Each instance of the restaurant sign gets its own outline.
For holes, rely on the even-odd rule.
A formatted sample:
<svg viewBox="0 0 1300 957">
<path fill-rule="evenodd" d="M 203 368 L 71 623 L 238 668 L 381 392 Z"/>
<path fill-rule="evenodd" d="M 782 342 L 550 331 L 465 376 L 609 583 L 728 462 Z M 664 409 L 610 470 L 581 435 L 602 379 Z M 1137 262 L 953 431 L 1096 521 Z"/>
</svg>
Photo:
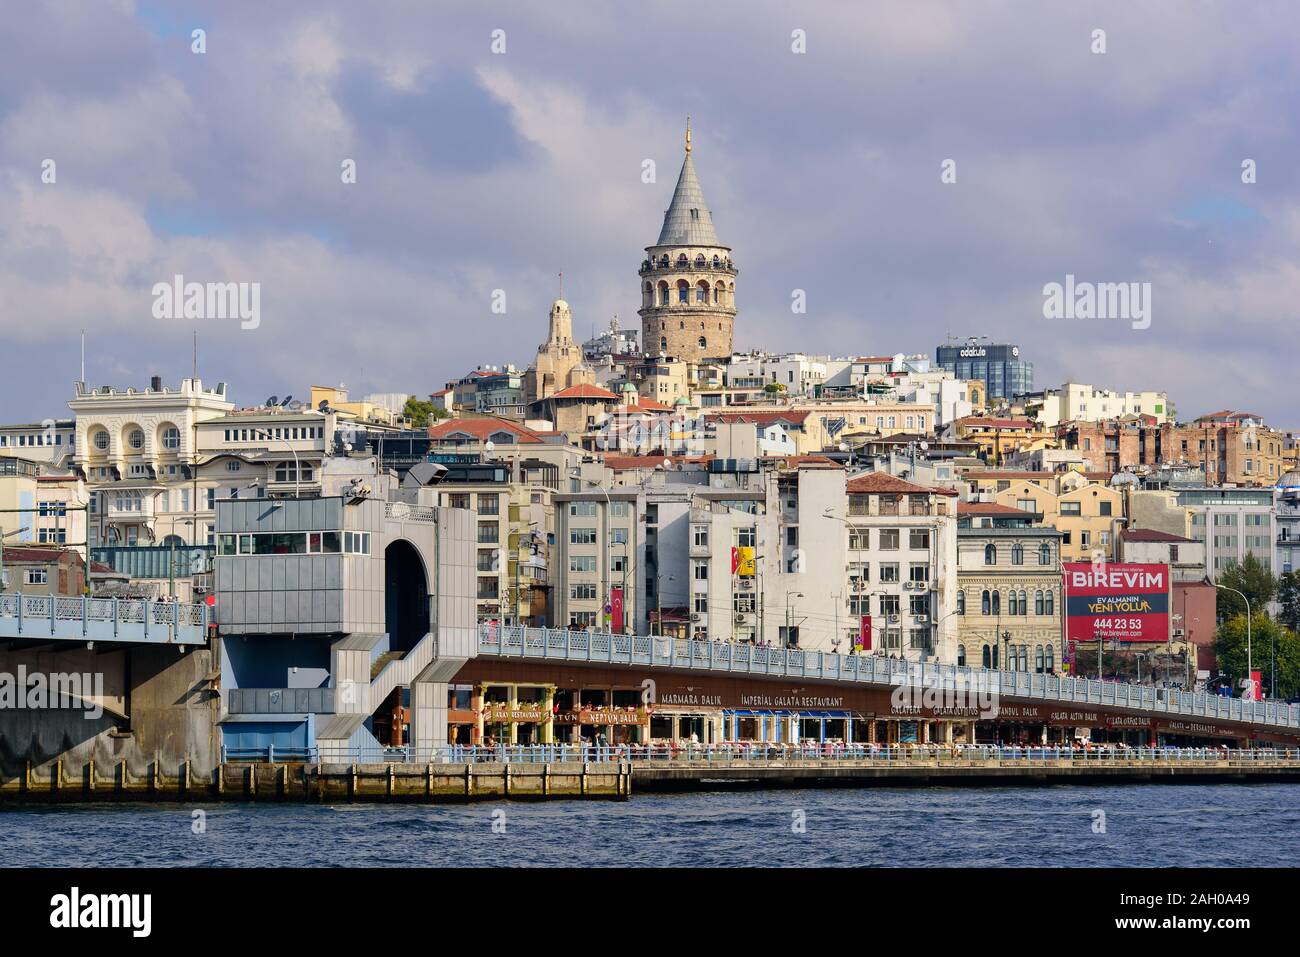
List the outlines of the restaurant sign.
<svg viewBox="0 0 1300 957">
<path fill-rule="evenodd" d="M 616 725 L 640 725 L 646 721 L 648 714 L 644 709 L 594 709 L 589 708 L 576 711 L 563 709 L 555 714 L 555 722 L 561 724 L 605 726 Z"/>
</svg>

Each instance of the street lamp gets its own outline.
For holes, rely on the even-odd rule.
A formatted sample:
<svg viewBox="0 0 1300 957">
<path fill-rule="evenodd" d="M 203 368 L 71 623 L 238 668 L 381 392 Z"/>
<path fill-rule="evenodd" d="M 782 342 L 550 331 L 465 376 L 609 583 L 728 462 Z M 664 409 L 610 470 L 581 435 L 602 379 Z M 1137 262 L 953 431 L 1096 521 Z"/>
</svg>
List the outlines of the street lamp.
<svg viewBox="0 0 1300 957">
<path fill-rule="evenodd" d="M 786 637 L 786 643 L 787 647 L 796 647 L 791 642 L 791 603 L 792 599 L 806 597 L 801 593 L 787 593 L 786 598 L 786 613 L 785 617 Z"/>
<path fill-rule="evenodd" d="M 1251 613 L 1250 602 L 1246 595 L 1239 590 L 1210 581 L 1208 575 L 1206 580 L 1217 588 L 1235 593 L 1245 602 L 1247 611 L 1246 619 L 1247 629 L 1247 653 L 1248 657 L 1247 668 L 1247 678 L 1250 682 L 1251 700 L 1257 700 L 1257 690 L 1254 686 L 1251 627 Z"/>
</svg>

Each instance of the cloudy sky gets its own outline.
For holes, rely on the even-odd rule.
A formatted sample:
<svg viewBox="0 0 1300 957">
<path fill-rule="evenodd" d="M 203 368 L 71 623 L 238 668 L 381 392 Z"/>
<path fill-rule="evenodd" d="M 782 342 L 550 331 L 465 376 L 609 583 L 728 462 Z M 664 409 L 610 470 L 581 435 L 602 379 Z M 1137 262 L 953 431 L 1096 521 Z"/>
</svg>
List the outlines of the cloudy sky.
<svg viewBox="0 0 1300 957">
<path fill-rule="evenodd" d="M 1295 405 L 1300 259 L 1300 61 L 1293 3 L 810 2 L 469 3 L 330 0 L 308 3 L 52 0 L 6 18 L 0 37 L 0 422 L 66 414 L 84 330 L 89 383 L 144 386 L 153 372 L 173 385 L 191 369 L 191 334 L 198 329 L 201 378 L 227 381 L 240 404 L 344 381 L 351 391 L 430 392 L 479 364 L 530 363 L 561 271 L 579 335 L 618 317 L 636 325 L 638 263 L 657 233 L 680 164 L 683 118 L 691 114 L 696 165 L 720 235 L 739 264 L 737 346 L 836 354 L 930 353 L 949 333 L 1020 344 L 1042 387 L 1071 378 L 1117 389 L 1167 389 L 1184 419 L 1223 407 L 1255 410 L 1279 427 L 1300 427 Z M 1043 285 L 1070 275 L 1092 282 L 1151 282 L 1152 323 L 1143 331 L 1122 320 L 1043 319 Z M 154 318 L 152 286 L 180 273 L 189 281 L 260 282 L 260 326 L 244 330 L 236 320 Z M 794 289 L 806 290 L 808 314 L 791 314 Z M 192 30 L 206 30 L 206 53 L 193 53 Z M 341 163 L 355 160 L 357 182 L 342 183 Z M 955 160 L 956 183 L 941 182 L 941 163 Z M 494 289 L 506 291 L 506 313 L 491 311 Z M 658 182 L 642 182 L 644 160 L 655 160 Z M 1243 161 L 1253 160 L 1258 182 L 1242 183 Z M 805 31 L 806 53 L 792 51 L 795 30 Z M 493 30 L 504 31 L 505 53 L 493 53 Z"/>
</svg>

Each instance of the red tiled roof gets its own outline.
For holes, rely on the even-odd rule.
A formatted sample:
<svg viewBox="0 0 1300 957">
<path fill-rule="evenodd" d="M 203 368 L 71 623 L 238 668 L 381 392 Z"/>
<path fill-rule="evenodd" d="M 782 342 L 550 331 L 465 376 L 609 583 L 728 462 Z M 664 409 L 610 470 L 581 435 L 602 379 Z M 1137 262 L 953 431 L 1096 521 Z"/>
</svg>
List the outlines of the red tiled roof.
<svg viewBox="0 0 1300 957">
<path fill-rule="evenodd" d="M 539 443 L 543 441 L 539 434 L 533 431 L 508 420 L 490 417 L 483 418 L 460 418 L 443 420 L 428 427 L 428 435 L 434 439 L 443 439 L 459 433 L 464 433 L 481 442 L 486 441 L 492 433 L 505 431 L 514 435 L 518 443 Z"/>
<path fill-rule="evenodd" d="M 1034 514 L 1021 509 L 996 503 L 974 502 L 959 502 L 957 508 L 958 515 L 970 514 L 981 515 L 1011 515 L 1028 516 Z"/>
<path fill-rule="evenodd" d="M 602 459 L 606 466 L 615 471 L 621 471 L 637 469 L 648 469 L 663 465 L 665 458 L 675 466 L 680 463 L 696 463 L 703 464 L 712 460 L 714 456 L 684 457 L 677 457 L 661 455 L 607 455 Z"/>
<path fill-rule="evenodd" d="M 3 554 L 6 561 L 22 562 L 46 562 L 51 563 L 58 562 L 63 555 L 69 555 L 79 562 L 80 558 L 79 553 L 67 549 L 6 545 L 3 550 Z"/>
<path fill-rule="evenodd" d="M 989 471 L 967 470 L 962 473 L 962 478 L 969 480 L 992 479 L 998 480 L 1005 479 L 1052 479 L 1068 473 L 1063 473 L 1039 471 L 1011 471 L 993 470 Z"/>
<path fill-rule="evenodd" d="M 1124 529 L 1121 533 L 1122 538 L 1127 542 L 1176 543 L 1194 543 L 1194 540 L 1162 531 L 1151 529 Z"/>
<path fill-rule="evenodd" d="M 953 496 L 958 494 L 955 490 L 923 486 L 909 482 L 883 472 L 872 472 L 859 477 L 850 479 L 847 484 L 847 491 L 851 493 L 922 494 L 931 494 Z"/>
<path fill-rule="evenodd" d="M 788 467 L 798 468 L 803 467 L 820 467 L 843 468 L 841 464 L 824 455 L 814 454 L 806 454 L 802 455 L 774 456 Z"/>
<path fill-rule="evenodd" d="M 785 422 L 789 424 L 802 426 L 810 413 L 806 410 L 802 411 L 767 410 L 762 411 L 720 412 L 709 413 L 707 417 L 710 421 L 719 421 L 733 423 L 749 423 L 761 425 L 770 425 L 776 422 Z"/>
<path fill-rule="evenodd" d="M 618 400 L 618 395 L 606 389 L 592 384 L 581 383 L 566 388 L 553 394 L 550 398 L 573 399 L 585 398 L 598 399 L 606 401 Z"/>
<path fill-rule="evenodd" d="M 975 416 L 969 416 L 957 420 L 958 426 L 1007 429 L 1011 428 L 1032 430 L 1037 428 L 1037 423 L 1028 419 L 998 418 L 987 418 Z"/>
<path fill-rule="evenodd" d="M 625 405 L 624 409 L 632 411 L 647 412 L 672 412 L 670 407 L 651 400 L 642 399 L 638 399 L 636 403 Z"/>
</svg>

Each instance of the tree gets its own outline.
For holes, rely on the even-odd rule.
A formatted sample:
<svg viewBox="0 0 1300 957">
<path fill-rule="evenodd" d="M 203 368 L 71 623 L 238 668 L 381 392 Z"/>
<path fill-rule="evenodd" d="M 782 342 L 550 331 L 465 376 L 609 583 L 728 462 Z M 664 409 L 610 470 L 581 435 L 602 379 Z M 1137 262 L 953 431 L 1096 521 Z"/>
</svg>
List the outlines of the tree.
<svg viewBox="0 0 1300 957">
<path fill-rule="evenodd" d="M 1219 578 L 1218 584 L 1244 593 L 1249 600 L 1251 613 L 1263 613 L 1277 593 L 1278 581 L 1253 553 L 1248 553 L 1242 562 L 1231 564 Z M 1217 611 L 1220 621 L 1244 614 L 1245 610 L 1241 597 L 1231 591 L 1219 589 L 1217 599 Z"/>
<path fill-rule="evenodd" d="M 1292 571 L 1283 573 L 1279 578 L 1276 598 L 1281 607 L 1279 617 L 1279 621 L 1292 631 L 1300 631 L 1300 573 Z"/>
<path fill-rule="evenodd" d="M 1265 614 L 1258 612 L 1251 616 L 1250 655 L 1255 670 L 1260 672 L 1267 697 L 1289 699 L 1300 693 L 1300 637 L 1295 632 L 1280 625 Z M 1216 634 L 1214 648 L 1219 669 L 1231 678 L 1233 689 L 1239 688 L 1239 680 L 1247 677 L 1247 632 L 1245 615 L 1241 614 L 1224 621 Z M 1276 691 L 1270 685 L 1274 664 L 1276 669 L 1277 685 Z"/>
<path fill-rule="evenodd" d="M 425 428 L 431 422 L 447 417 L 447 410 L 437 407 L 431 400 L 420 400 L 413 395 L 408 397 L 403 409 L 403 415 L 411 420 L 413 428 Z"/>
</svg>

